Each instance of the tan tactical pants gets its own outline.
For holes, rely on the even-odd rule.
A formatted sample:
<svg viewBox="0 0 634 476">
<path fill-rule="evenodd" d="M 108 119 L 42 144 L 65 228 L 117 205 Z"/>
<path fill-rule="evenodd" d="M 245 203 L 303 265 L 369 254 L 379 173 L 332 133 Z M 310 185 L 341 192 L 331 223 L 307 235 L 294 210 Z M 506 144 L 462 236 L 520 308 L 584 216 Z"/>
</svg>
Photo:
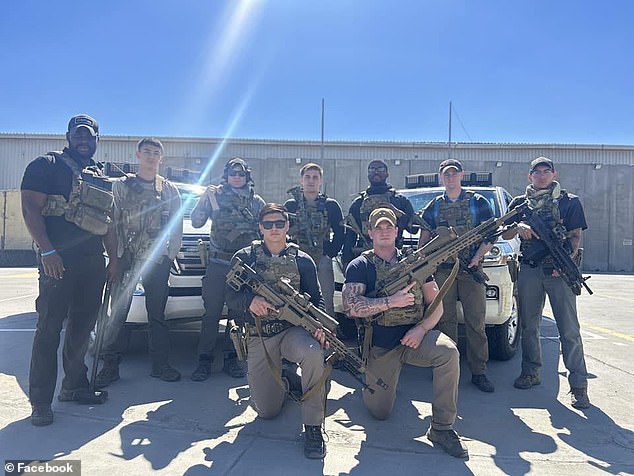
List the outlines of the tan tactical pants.
<svg viewBox="0 0 634 476">
<path fill-rule="evenodd" d="M 467 345 L 466 349 L 468 366 L 473 375 L 485 374 L 489 357 L 487 336 L 485 330 L 486 301 L 485 292 L 485 285 L 476 282 L 464 272 L 459 272 L 455 280 L 443 300 L 443 306 L 444 312 L 436 328 L 448 336 L 456 343 L 458 338 L 458 320 L 456 304 L 460 299 L 463 310 Z M 452 270 L 439 268 L 434 275 L 439 287 L 445 282 Z"/>
<path fill-rule="evenodd" d="M 400 345 L 391 351 L 380 347 L 371 347 L 368 362 L 368 370 L 378 378 L 382 378 L 389 387 L 385 390 L 376 386 L 374 394 L 366 390 L 363 391 L 363 400 L 370 413 L 376 418 L 380 420 L 386 419 L 390 414 L 394 405 L 401 369 L 404 363 L 420 367 L 433 367 L 432 427 L 438 430 L 446 430 L 452 428 L 456 418 L 459 375 L 459 353 L 453 341 L 445 335 L 436 330 L 432 330 L 426 334 L 418 348 L 414 349 Z"/>
<path fill-rule="evenodd" d="M 264 338 L 266 349 L 281 378 L 282 358 L 298 364 L 301 368 L 302 380 L 302 388 L 305 392 L 314 386 L 321 378 L 324 368 L 324 358 L 321 346 L 310 334 L 300 327 L 292 327 L 274 336 Z M 267 419 L 273 418 L 279 414 L 286 398 L 286 392 L 272 375 L 270 366 L 267 361 L 261 339 L 257 337 L 249 337 L 248 344 L 248 371 L 247 375 L 251 398 L 260 417 Z M 315 391 L 310 398 L 302 402 L 303 425 L 322 425 L 324 421 L 325 407 L 325 384 L 320 389 Z"/>
</svg>

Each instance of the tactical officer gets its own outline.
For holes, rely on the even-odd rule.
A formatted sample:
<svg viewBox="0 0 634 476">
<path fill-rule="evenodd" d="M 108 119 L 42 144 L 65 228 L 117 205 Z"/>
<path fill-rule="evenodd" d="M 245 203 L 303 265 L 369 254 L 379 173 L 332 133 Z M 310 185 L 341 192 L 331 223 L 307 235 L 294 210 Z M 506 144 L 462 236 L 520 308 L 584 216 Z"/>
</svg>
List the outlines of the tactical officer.
<svg viewBox="0 0 634 476">
<path fill-rule="evenodd" d="M 313 337 L 305 330 L 286 321 L 275 319 L 276 308 L 269 302 L 245 289 L 236 291 L 227 286 L 227 305 L 232 310 L 238 311 L 242 316 L 239 320 L 246 321 L 249 334 L 248 343 L 248 381 L 252 399 L 259 416 L 266 419 L 273 418 L 280 413 L 286 397 L 286 390 L 280 384 L 282 359 L 297 363 L 301 368 L 302 390 L 311 396 L 303 400 L 302 413 L 305 430 L 304 454 L 308 458 L 319 459 L 325 457 L 326 449 L 321 428 L 324 423 L 325 411 L 324 358 L 320 345 L 325 343 L 324 331 L 317 331 Z M 287 243 L 286 236 L 289 229 L 289 217 L 282 205 L 269 203 L 261 211 L 259 217 L 259 228 L 264 240 L 254 242 L 249 246 L 237 252 L 235 256 L 254 269 L 269 285 L 275 285 L 279 278 L 285 277 L 290 280 L 291 285 L 301 293 L 308 293 L 313 304 L 323 309 L 323 302 L 314 261 L 296 245 Z M 255 318 L 261 321 L 261 336 L 255 325 Z M 272 373 L 277 372 L 276 379 Z"/>
<path fill-rule="evenodd" d="M 225 301 L 225 277 L 229 267 L 229 262 L 234 253 L 259 238 L 258 229 L 258 215 L 265 203 L 261 197 L 254 193 L 254 184 L 251 174 L 251 170 L 243 159 L 237 157 L 228 161 L 225 166 L 221 183 L 217 185 L 210 185 L 198 201 L 191 214 L 192 227 L 199 228 L 204 226 L 208 219 L 212 220 L 210 235 L 208 261 L 205 275 L 202 280 L 202 292 L 205 308 L 198 348 L 199 364 L 190 377 L 195 381 L 204 381 L 210 377 L 213 351 L 215 347 L 219 324 Z M 244 370 L 235 357 L 225 362 L 225 371 L 234 378 L 244 377 Z"/>
<path fill-rule="evenodd" d="M 168 282 L 171 265 L 180 248 L 183 227 L 179 212 L 181 204 L 178 189 L 158 173 L 164 154 L 163 144 L 157 138 L 145 138 L 138 141 L 136 154 L 139 164 L 138 173 L 127 175 L 113 185 L 120 271 L 124 272 L 122 281 L 113 295 L 112 314 L 104 333 L 103 366 L 96 379 L 96 386 L 104 387 L 119 379 L 119 365 L 121 358 L 124 333 L 123 329 L 131 304 L 133 293 L 140 278 L 145 292 L 145 301 L 149 326 L 149 347 L 152 367 L 150 376 L 166 381 L 178 381 L 181 374 L 168 363 L 169 345 L 169 330 L 164 313 L 169 291 Z"/>
<path fill-rule="evenodd" d="M 398 234 L 397 217 L 391 208 L 376 208 L 369 216 L 369 233 L 374 249 L 364 252 L 347 266 L 343 294 L 343 302 L 348 316 L 366 319 L 366 340 L 368 344 L 364 350 L 368 370 L 387 384 L 387 388 L 376 388 L 373 394 L 364 389 L 363 400 L 370 413 L 377 419 L 386 419 L 392 411 L 401 370 L 403 364 L 433 368 L 433 382 L 434 400 L 432 406 L 432 422 L 427 434 L 428 439 L 454 457 L 467 458 L 468 452 L 453 428 L 457 413 L 457 401 L 459 374 L 459 354 L 455 343 L 448 337 L 434 328 L 442 315 L 442 303 L 423 320 L 425 308 L 433 302 L 438 293 L 438 287 L 432 275 L 423 283 L 415 281 L 390 296 L 374 298 L 366 297 L 383 286 L 391 268 L 403 256 L 395 245 Z"/>
<path fill-rule="evenodd" d="M 387 163 L 381 160 L 373 160 L 368 167 L 368 179 L 370 186 L 355 199 L 349 209 L 349 214 L 345 219 L 347 227 L 342 254 L 344 264 L 348 263 L 363 251 L 372 248 L 372 243 L 368 232 L 369 226 L 369 215 L 376 208 L 387 205 L 391 207 L 397 215 L 398 223 L 398 234 L 396 244 L 399 249 L 402 245 L 402 234 L 404 229 L 416 234 L 417 229 L 411 226 L 415 216 L 413 208 L 407 197 L 397 192 L 386 180 L 389 176 Z"/>
<path fill-rule="evenodd" d="M 318 164 L 308 163 L 300 169 L 300 186 L 288 190 L 293 197 L 285 202 L 284 207 L 289 213 L 291 217 L 291 223 L 289 233 L 291 240 L 297 243 L 301 250 L 309 254 L 316 264 L 321 288 L 325 303 L 325 310 L 329 315 L 334 316 L 333 298 L 334 294 L 334 274 L 331 260 L 338 254 L 342 247 L 345 234 L 341 207 L 337 201 L 320 192 L 320 188 L 323 182 L 323 169 Z"/>
<path fill-rule="evenodd" d="M 36 301 L 38 321 L 33 343 L 29 380 L 29 396 L 32 407 L 31 423 L 39 427 L 53 423 L 51 404 L 57 380 L 57 354 L 63 322 L 68 318 L 62 355 L 65 374 L 58 400 L 92 404 L 104 402 L 88 389 L 87 369 L 84 360 L 91 331 L 94 327 L 101 302 L 106 273 L 103 253 L 105 245 L 109 255 L 108 279 L 112 280 L 116 274 L 116 237 L 111 221 L 113 199 L 104 177 L 92 158 L 96 150 L 99 130 L 98 123 L 92 117 L 83 114 L 70 118 L 66 135 L 68 145 L 62 152 L 51 152 L 32 161 L 26 168 L 21 185 L 22 211 L 26 225 L 38 249 L 39 295 Z"/>
<path fill-rule="evenodd" d="M 528 224 L 520 223 L 517 228 L 505 233 L 503 237 L 508 240 L 519 233 L 521 244 L 521 253 L 518 280 L 518 296 L 519 314 L 522 331 L 522 373 L 514 382 L 515 388 L 526 389 L 541 383 L 542 360 L 540 338 L 540 326 L 546 293 L 548 296 L 559 332 L 564 363 L 569 372 L 568 379 L 571 389 L 572 407 L 584 409 L 590 406 L 587 390 L 587 372 L 576 306 L 576 296 L 554 268 L 553 260 L 540 238 Z M 552 228 L 574 260 L 579 257 L 582 231 L 587 228 L 583 207 L 578 197 L 565 191 L 556 180 L 558 176 L 553 161 L 545 157 L 538 157 L 531 162 L 528 176 L 529 184 L 524 195 L 516 197 L 510 204 L 511 210 L 526 200 L 531 208 Z"/>
<path fill-rule="evenodd" d="M 487 278 L 482 269 L 483 256 L 492 248 L 492 243 L 483 242 L 479 245 L 475 245 L 463 251 L 460 256 L 460 271 L 443 300 L 444 312 L 436 328 L 457 342 L 458 337 L 457 300 L 461 301 L 463 310 L 467 342 L 467 360 L 472 376 L 471 382 L 483 392 L 494 392 L 494 386 L 486 375 L 488 357 L 488 344 L 485 328 L 486 305 L 485 282 Z M 420 247 L 430 240 L 433 230 L 440 226 L 452 226 L 460 236 L 493 216 L 492 208 L 486 198 L 472 191 L 464 190 L 460 184 L 464 175 L 462 163 L 455 159 L 447 159 L 440 164 L 439 174 L 446 191 L 430 202 L 422 212 L 422 217 L 429 229 L 422 229 L 419 243 Z M 454 263 L 452 259 L 440 265 L 436 273 L 437 282 L 441 285 L 448 279 Z"/>
</svg>

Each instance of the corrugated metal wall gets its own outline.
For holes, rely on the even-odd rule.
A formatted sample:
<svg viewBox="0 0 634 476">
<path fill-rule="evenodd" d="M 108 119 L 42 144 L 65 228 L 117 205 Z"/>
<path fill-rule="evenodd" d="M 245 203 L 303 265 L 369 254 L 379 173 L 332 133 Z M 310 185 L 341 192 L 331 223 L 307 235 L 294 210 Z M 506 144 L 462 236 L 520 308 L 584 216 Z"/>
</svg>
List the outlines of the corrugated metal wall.
<svg viewBox="0 0 634 476">
<path fill-rule="evenodd" d="M 590 270 L 634 272 L 634 146 L 519 144 L 459 144 L 452 147 L 451 156 L 463 161 L 468 170 L 492 170 L 495 183 L 506 188 L 514 195 L 522 192 L 527 184 L 527 165 L 536 156 L 545 155 L 554 160 L 560 173 L 562 185 L 571 192 L 579 195 L 585 206 L 589 229 L 585 234 L 585 267 Z M 321 144 L 315 141 L 294 141 L 235 139 L 224 143 L 218 139 L 196 139 L 161 137 L 166 149 L 166 167 L 186 168 L 198 172 L 209 166 L 208 176 L 213 181 L 220 177 L 225 161 L 234 156 L 241 156 L 248 160 L 252 168 L 257 190 L 268 201 L 285 201 L 287 189 L 296 184 L 301 166 L 310 161 L 320 162 Z M 340 202 L 345 212 L 358 192 L 367 186 L 366 168 L 369 161 L 376 159 L 386 160 L 390 167 L 390 182 L 400 189 L 407 174 L 436 171 L 439 162 L 448 156 L 446 144 L 437 143 L 373 142 L 327 142 L 323 150 L 325 175 L 325 191 Z M 35 157 L 47 151 L 63 149 L 65 142 L 64 135 L 36 135 L 0 134 L 0 190 L 18 188 L 25 167 Z M 134 162 L 135 145 L 139 137 L 107 137 L 100 138 L 96 160 L 108 162 Z"/>
</svg>

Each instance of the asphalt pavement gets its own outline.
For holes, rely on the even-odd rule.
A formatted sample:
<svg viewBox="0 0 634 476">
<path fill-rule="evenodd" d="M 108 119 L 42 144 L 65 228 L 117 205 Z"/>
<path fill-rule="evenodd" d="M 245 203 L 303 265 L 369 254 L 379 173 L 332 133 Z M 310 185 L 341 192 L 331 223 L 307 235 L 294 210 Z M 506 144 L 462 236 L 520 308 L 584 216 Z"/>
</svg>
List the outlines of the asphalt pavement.
<svg viewBox="0 0 634 476">
<path fill-rule="evenodd" d="M 168 383 L 149 377 L 150 368 L 143 333 L 134 333 L 131 348 L 121 367 L 121 380 L 108 387 L 110 397 L 105 405 L 93 406 L 54 402 L 55 424 L 36 429 L 29 422 L 28 373 L 32 341 L 37 319 L 35 308 L 37 277 L 35 270 L 24 268 L 0 268 L 0 459 L 80 460 L 83 475 L 142 474 L 288 475 L 349 474 L 362 475 L 467 474 L 556 475 L 634 474 L 634 323 L 632 319 L 634 275 L 596 275 L 588 282 L 596 294 L 583 294 L 578 301 L 587 363 L 591 378 L 588 388 L 593 407 L 583 411 L 572 409 L 555 326 L 548 307 L 542 323 L 543 384 L 528 390 L 515 390 L 512 385 L 520 370 L 519 354 L 507 362 L 490 361 L 488 376 L 497 386 L 494 394 L 481 393 L 471 384 L 468 369 L 463 361 L 458 405 L 459 415 L 455 428 L 463 436 L 471 454 L 469 460 L 458 460 L 431 446 L 424 435 L 430 423 L 431 371 L 408 366 L 403 370 L 393 415 L 386 421 L 375 421 L 363 407 L 358 383 L 342 371 L 335 371 L 327 405 L 328 454 L 322 462 L 303 458 L 300 407 L 290 400 L 275 420 L 260 420 L 250 405 L 246 379 L 234 379 L 218 371 L 206 382 L 193 382 L 188 378 L 196 363 L 196 326 L 183 326 L 172 334 L 172 364 L 184 373 L 181 382 Z"/>
</svg>

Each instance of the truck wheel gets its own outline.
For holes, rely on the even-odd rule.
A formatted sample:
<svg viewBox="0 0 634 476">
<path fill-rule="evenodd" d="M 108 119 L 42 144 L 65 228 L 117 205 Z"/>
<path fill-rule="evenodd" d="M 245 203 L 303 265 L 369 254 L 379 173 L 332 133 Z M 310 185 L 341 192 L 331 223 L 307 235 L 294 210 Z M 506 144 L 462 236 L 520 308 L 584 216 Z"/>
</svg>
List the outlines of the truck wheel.
<svg viewBox="0 0 634 476">
<path fill-rule="evenodd" d="M 513 296 L 513 305 L 511 315 L 507 321 L 503 324 L 489 327 L 486 328 L 489 348 L 489 355 L 492 359 L 504 361 L 511 359 L 515 354 L 519 346 L 521 330 L 519 324 L 519 318 L 517 310 L 517 305 L 516 298 Z"/>
</svg>

